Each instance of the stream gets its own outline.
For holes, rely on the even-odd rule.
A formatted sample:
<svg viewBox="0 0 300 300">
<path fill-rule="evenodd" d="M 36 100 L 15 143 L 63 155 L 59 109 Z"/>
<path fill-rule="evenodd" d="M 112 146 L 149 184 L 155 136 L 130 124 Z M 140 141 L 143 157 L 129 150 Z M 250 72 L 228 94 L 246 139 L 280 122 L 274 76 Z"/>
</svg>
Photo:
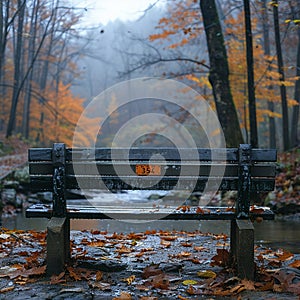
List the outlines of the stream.
<svg viewBox="0 0 300 300">
<path fill-rule="evenodd" d="M 85 230 L 96 229 L 111 232 L 121 232 L 125 233 L 132 232 L 142 232 L 148 230 L 182 230 L 191 231 L 200 230 L 201 232 L 220 233 L 224 233 L 229 235 L 230 227 L 230 221 L 174 221 L 170 220 L 166 221 L 163 220 L 157 221 L 134 223 L 114 220 L 71 220 L 71 229 L 76 230 Z M 282 248 L 293 253 L 300 253 L 300 219 L 285 220 L 277 219 L 273 221 L 264 221 L 261 223 L 254 223 L 255 231 L 255 242 L 258 244 L 276 249 Z M 6 218 L 2 218 L 2 226 L 9 229 L 36 230 L 45 230 L 47 225 L 48 220 L 40 218 L 29 219 L 25 217 L 24 213 L 20 213 Z"/>
</svg>

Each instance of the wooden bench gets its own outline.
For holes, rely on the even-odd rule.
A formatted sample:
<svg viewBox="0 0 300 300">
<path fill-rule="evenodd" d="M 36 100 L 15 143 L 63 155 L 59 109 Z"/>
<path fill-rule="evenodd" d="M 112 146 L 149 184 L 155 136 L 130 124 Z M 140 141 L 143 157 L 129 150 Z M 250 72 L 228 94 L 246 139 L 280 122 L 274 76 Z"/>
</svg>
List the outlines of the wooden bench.
<svg viewBox="0 0 300 300">
<path fill-rule="evenodd" d="M 253 210 L 250 201 L 251 195 L 258 192 L 273 191 L 275 184 L 275 174 L 276 150 L 268 149 L 251 149 L 250 145 L 242 144 L 239 148 L 221 149 L 187 149 L 165 148 L 142 148 L 120 149 L 98 148 L 94 149 L 78 148 L 67 148 L 61 143 L 55 143 L 52 148 L 35 148 L 29 149 L 29 166 L 32 191 L 53 191 L 53 205 L 41 204 L 34 204 L 26 210 L 26 217 L 45 217 L 50 219 L 47 229 L 47 274 L 57 274 L 61 272 L 70 256 L 70 219 L 130 219 L 151 220 L 155 219 L 172 220 L 231 220 L 231 228 L 230 251 L 233 264 L 236 268 L 238 277 L 253 279 L 255 270 L 254 259 L 254 230 L 251 219 L 260 218 L 270 220 L 274 219 L 274 213 L 264 206 Z M 208 179 L 210 186 L 221 191 L 237 190 L 237 198 L 234 209 L 229 209 L 225 207 L 179 207 L 173 207 L 161 206 L 158 210 L 149 205 L 149 209 L 134 207 L 118 207 L 114 204 L 103 206 L 88 205 L 79 200 L 72 204 L 66 198 L 66 191 L 70 189 L 91 189 L 116 191 L 127 190 L 181 190 L 202 192 L 206 190 L 208 185 Z M 214 186 L 219 181 L 220 185 Z"/>
</svg>

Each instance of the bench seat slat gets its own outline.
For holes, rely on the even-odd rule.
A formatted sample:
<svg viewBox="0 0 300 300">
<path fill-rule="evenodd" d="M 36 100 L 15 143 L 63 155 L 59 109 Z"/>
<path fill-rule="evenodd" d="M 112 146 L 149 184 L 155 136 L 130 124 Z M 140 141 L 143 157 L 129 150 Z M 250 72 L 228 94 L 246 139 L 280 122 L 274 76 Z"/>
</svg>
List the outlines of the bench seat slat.
<svg viewBox="0 0 300 300">
<path fill-rule="evenodd" d="M 156 177 L 152 176 L 137 176 L 133 177 L 125 176 L 116 177 L 112 176 L 102 177 L 102 180 L 94 176 L 84 176 L 80 177 L 80 187 L 78 184 L 75 176 L 67 176 L 66 183 L 66 189 L 98 189 L 103 190 L 107 189 L 114 190 L 132 190 L 130 189 L 139 190 L 172 190 L 178 181 L 178 177 L 163 177 L 158 183 Z M 194 191 L 203 191 L 207 182 L 207 178 L 185 176 L 181 176 L 178 186 L 175 188 L 178 190 L 191 190 L 195 186 Z M 52 191 L 53 186 L 52 176 L 31 176 L 31 188 L 34 189 L 47 190 Z M 271 191 L 274 189 L 275 183 L 274 179 L 270 178 L 253 178 L 252 181 L 251 190 L 264 191 Z M 223 178 L 219 189 L 222 190 L 238 190 L 238 178 L 232 177 Z M 210 182 L 214 184 L 219 182 L 219 178 L 210 178 Z M 133 189 L 131 183 L 134 187 Z"/>
<path fill-rule="evenodd" d="M 66 173 L 73 176 L 76 171 L 76 175 L 105 175 L 116 176 L 117 174 L 115 168 L 117 166 L 117 171 L 120 176 L 124 176 L 128 174 L 128 165 L 124 163 L 117 163 L 113 164 L 106 162 L 97 162 L 97 164 L 90 162 L 75 163 L 77 164 L 67 163 L 66 168 Z M 212 164 L 204 164 L 186 163 L 188 162 L 180 163 L 176 162 L 169 164 L 162 164 L 158 162 L 151 162 L 152 165 L 160 165 L 166 176 L 186 176 L 190 175 L 209 176 L 211 171 Z M 254 177 L 275 177 L 276 169 L 274 165 L 260 164 L 256 164 L 251 167 L 251 175 Z M 49 175 L 53 173 L 53 165 L 49 162 L 36 162 L 29 165 L 30 174 L 35 175 Z M 226 164 L 224 176 L 229 177 L 238 176 L 238 164 Z M 220 174 L 224 169 L 224 164 L 213 164 L 213 170 L 214 174 Z M 130 164 L 131 170 L 135 170 L 135 166 L 143 162 L 133 162 Z"/>
<path fill-rule="evenodd" d="M 193 161 L 211 161 L 212 153 L 213 153 L 215 161 L 224 160 L 224 153 L 226 153 L 227 161 L 238 161 L 238 148 L 222 149 L 180 149 L 181 156 L 180 158 L 179 151 L 175 148 L 130 148 L 130 160 L 141 160 L 148 159 L 153 155 L 162 155 L 170 161 L 190 160 Z M 77 161 L 84 160 L 111 160 L 111 148 L 105 148 L 87 149 L 66 148 L 66 157 L 68 161 L 77 160 Z M 254 162 L 275 162 L 277 158 L 277 153 L 275 149 L 251 149 L 251 160 Z M 28 161 L 52 161 L 52 148 L 29 148 Z M 114 159 L 119 160 L 127 160 L 128 149 L 114 149 Z M 196 150 L 198 153 L 198 157 L 194 155 Z"/>
<path fill-rule="evenodd" d="M 151 220 L 155 219 L 168 220 L 232 220 L 236 218 L 236 215 L 233 211 L 229 210 L 225 207 L 201 207 L 204 213 L 197 213 L 197 207 L 190 207 L 188 211 L 183 212 L 175 208 L 171 209 L 161 208 L 157 209 L 151 208 L 132 208 L 120 207 L 118 208 L 110 206 L 91 206 L 67 205 L 67 217 L 71 219 L 120 219 L 124 220 L 128 219 L 141 220 Z M 52 214 L 52 205 L 37 204 L 30 207 L 26 210 L 26 217 L 34 218 L 39 217 L 44 217 L 51 218 Z M 274 213 L 268 208 L 260 207 L 260 212 L 250 212 L 250 218 L 262 218 L 266 220 L 274 220 Z"/>
</svg>

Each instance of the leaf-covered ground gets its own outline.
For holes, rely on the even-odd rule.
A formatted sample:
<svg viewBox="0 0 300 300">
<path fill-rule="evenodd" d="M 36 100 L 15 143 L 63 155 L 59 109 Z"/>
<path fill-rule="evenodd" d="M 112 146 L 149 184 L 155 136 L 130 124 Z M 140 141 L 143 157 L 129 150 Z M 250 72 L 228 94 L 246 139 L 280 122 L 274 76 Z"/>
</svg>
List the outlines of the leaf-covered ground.
<svg viewBox="0 0 300 300">
<path fill-rule="evenodd" d="M 275 213 L 282 214 L 300 213 L 300 148 L 296 148 L 291 151 L 284 153 L 278 154 L 278 173 L 276 176 L 276 188 L 274 192 L 269 193 L 266 199 L 266 204 L 272 208 Z"/>
<path fill-rule="evenodd" d="M 3 134 L 0 134 L 0 179 L 6 176 L 13 170 L 23 165 L 27 162 L 28 157 L 27 152 L 28 147 L 29 149 L 28 143 L 24 142 L 20 138 L 16 136 L 6 139 Z"/>
<path fill-rule="evenodd" d="M 257 268 L 255 281 L 241 280 L 235 276 L 230 266 L 228 253 L 229 241 L 226 235 L 203 234 L 199 232 L 179 232 L 151 231 L 140 233 L 120 234 L 116 233 L 110 234 L 98 231 L 72 231 L 71 249 L 71 260 L 63 273 L 48 279 L 45 275 L 45 232 L 25 231 L 13 231 L 2 229 L 0 236 L 0 299 L 150 299 L 222 299 L 226 298 L 239 299 L 299 299 L 300 291 L 300 263 L 299 256 L 280 249 L 275 251 L 257 246 L 255 250 L 255 259 Z"/>
</svg>

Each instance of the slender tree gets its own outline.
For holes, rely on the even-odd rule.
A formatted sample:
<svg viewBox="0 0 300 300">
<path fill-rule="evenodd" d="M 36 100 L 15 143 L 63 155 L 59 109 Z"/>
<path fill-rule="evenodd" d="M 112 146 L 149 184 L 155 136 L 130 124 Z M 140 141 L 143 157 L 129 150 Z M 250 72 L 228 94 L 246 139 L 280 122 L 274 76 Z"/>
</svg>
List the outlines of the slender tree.
<svg viewBox="0 0 300 300">
<path fill-rule="evenodd" d="M 262 9 L 262 18 L 263 34 L 263 38 L 264 44 L 263 42 L 264 51 L 265 55 L 270 56 L 270 46 L 269 27 L 269 23 L 267 9 L 267 0 L 263 0 Z M 269 121 L 269 144 L 270 148 L 276 148 L 276 137 L 275 139 L 276 131 L 275 119 L 272 115 L 268 117 Z M 268 101 L 268 109 L 272 112 L 274 112 L 274 102 L 270 101 Z M 272 89 L 271 85 L 270 87 L 269 85 L 268 90 Z M 270 70 L 270 67 L 267 68 Z"/>
<path fill-rule="evenodd" d="M 280 33 L 279 23 L 278 8 L 278 0 L 274 0 L 273 2 L 272 0 L 273 12 L 274 26 L 275 38 L 277 58 L 278 67 L 278 71 L 280 75 L 280 79 L 281 83 L 280 88 L 281 99 L 282 113 L 282 126 L 283 142 L 283 146 L 284 150 L 288 150 L 290 146 L 289 137 L 289 127 L 288 106 L 287 101 L 286 88 L 284 84 L 285 79 L 284 66 L 281 46 Z"/>
<path fill-rule="evenodd" d="M 18 8 L 19 12 L 18 19 L 18 24 L 16 42 L 16 47 L 14 61 L 14 80 L 13 93 L 10 111 L 8 124 L 7 128 L 6 137 L 11 136 L 15 127 L 17 107 L 19 98 L 21 91 L 20 83 L 21 83 L 22 52 L 23 46 L 23 35 L 24 17 L 25 13 L 26 1 L 18 0 Z"/>
<path fill-rule="evenodd" d="M 246 57 L 247 61 L 248 95 L 249 110 L 250 132 L 250 142 L 253 147 L 258 147 L 258 134 L 257 130 L 256 109 L 255 89 L 254 85 L 253 54 L 252 32 L 251 25 L 251 13 L 249 0 L 244 0 L 245 27 L 246 41 Z"/>
<path fill-rule="evenodd" d="M 225 135 L 227 147 L 232 147 L 236 146 L 243 142 L 243 139 L 235 106 L 233 100 L 230 87 L 229 78 L 229 70 L 226 50 L 222 30 L 220 23 L 216 5 L 214 0 L 208 1 L 204 0 L 200 0 L 200 8 L 202 13 L 207 42 L 210 63 L 209 80 L 212 86 L 214 98 L 219 119 Z"/>
</svg>

